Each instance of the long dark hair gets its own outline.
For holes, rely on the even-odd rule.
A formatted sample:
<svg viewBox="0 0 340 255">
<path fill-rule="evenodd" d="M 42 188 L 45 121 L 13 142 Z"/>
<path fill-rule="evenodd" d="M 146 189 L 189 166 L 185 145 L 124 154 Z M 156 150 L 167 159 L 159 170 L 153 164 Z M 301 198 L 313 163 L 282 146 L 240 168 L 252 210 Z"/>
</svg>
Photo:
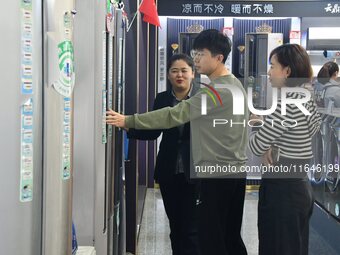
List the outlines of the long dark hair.
<svg viewBox="0 0 340 255">
<path fill-rule="evenodd" d="M 328 81 L 329 83 L 330 78 L 337 72 L 339 72 L 339 67 L 337 63 L 331 61 L 326 63 L 325 63 L 322 67 L 318 73 L 317 78 L 319 83 L 326 84 Z"/>
<path fill-rule="evenodd" d="M 285 44 L 276 48 L 272 51 L 270 55 L 270 59 L 275 55 L 279 63 L 284 67 L 289 67 L 291 72 L 287 80 L 285 85 L 289 87 L 294 87 L 302 85 L 304 83 L 311 82 L 312 77 L 313 73 L 310 60 L 308 55 L 305 49 L 299 45 L 295 44 Z"/>
<path fill-rule="evenodd" d="M 176 55 L 172 55 L 168 60 L 167 67 L 167 74 L 169 74 L 169 71 L 175 61 L 181 60 L 185 61 L 192 70 L 193 72 L 194 70 L 194 64 L 193 59 L 189 56 L 185 54 L 174 54 Z M 172 85 L 170 83 L 168 79 L 167 82 L 167 90 L 171 90 L 172 89 Z"/>
</svg>

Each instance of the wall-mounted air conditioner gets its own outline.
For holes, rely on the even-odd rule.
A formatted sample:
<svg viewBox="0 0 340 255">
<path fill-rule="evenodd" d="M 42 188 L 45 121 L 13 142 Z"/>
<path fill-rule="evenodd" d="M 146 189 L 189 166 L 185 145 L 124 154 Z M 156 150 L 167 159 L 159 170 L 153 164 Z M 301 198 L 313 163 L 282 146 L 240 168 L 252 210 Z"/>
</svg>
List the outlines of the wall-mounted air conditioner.
<svg viewBox="0 0 340 255">
<path fill-rule="evenodd" d="M 340 48 L 340 27 L 309 27 L 307 31 L 307 42 L 306 49 L 309 50 L 339 50 Z"/>
</svg>

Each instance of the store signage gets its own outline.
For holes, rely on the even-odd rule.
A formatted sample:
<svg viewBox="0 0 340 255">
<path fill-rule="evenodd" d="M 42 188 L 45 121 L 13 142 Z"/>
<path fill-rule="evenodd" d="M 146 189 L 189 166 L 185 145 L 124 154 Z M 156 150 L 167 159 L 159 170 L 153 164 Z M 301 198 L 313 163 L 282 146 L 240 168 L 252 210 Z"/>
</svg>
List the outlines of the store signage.
<svg viewBox="0 0 340 255">
<path fill-rule="evenodd" d="M 291 30 L 289 35 L 289 39 L 300 39 L 301 37 L 301 31 L 295 30 Z"/>
<path fill-rule="evenodd" d="M 236 14 L 250 14 L 254 13 L 259 14 L 274 14 L 274 9 L 273 4 L 253 3 L 255 4 L 232 4 L 231 7 L 231 13 Z"/>
<path fill-rule="evenodd" d="M 334 4 L 328 3 L 326 7 L 324 8 L 326 12 L 327 13 L 331 13 L 333 14 L 340 13 L 340 4 L 337 4 L 337 3 L 333 5 Z"/>
<path fill-rule="evenodd" d="M 184 3 L 186 4 L 182 4 L 182 13 L 188 14 L 192 13 L 207 14 L 216 14 L 217 12 L 221 14 L 222 14 L 224 10 L 224 6 L 221 4 L 215 5 L 217 4 L 207 4 L 209 3 L 201 4 L 196 4 Z"/>
<path fill-rule="evenodd" d="M 234 14 L 250 14 L 254 13 L 259 14 L 261 13 L 266 14 L 272 14 L 274 13 L 274 9 L 273 4 L 261 4 L 257 3 L 251 4 L 241 4 L 237 3 L 239 4 L 231 4 L 230 8 L 230 12 Z M 185 3 L 187 4 L 182 4 L 182 13 L 189 14 L 193 13 L 194 14 L 223 14 L 225 10 L 225 6 L 221 4 L 215 5 L 217 4 L 195 4 Z"/>
<path fill-rule="evenodd" d="M 234 31 L 233 27 L 224 27 L 222 31 L 224 35 L 228 36 L 229 37 L 233 36 L 234 32 Z"/>
<path fill-rule="evenodd" d="M 160 16 L 211 16 L 237 16 L 246 17 L 244 16 L 255 17 L 257 16 L 262 17 L 340 17 L 340 2 L 318 1 L 258 1 L 217 1 L 211 2 L 199 0 L 195 1 L 186 0 L 172 1 L 158 0 L 158 11 Z"/>
</svg>

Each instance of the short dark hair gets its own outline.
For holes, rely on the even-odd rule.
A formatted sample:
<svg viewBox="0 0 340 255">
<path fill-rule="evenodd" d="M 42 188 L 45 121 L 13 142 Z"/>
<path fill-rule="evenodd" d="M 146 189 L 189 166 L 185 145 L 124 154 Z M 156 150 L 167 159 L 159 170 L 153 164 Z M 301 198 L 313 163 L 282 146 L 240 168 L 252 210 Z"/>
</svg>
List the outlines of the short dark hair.
<svg viewBox="0 0 340 255">
<path fill-rule="evenodd" d="M 339 72 L 339 67 L 337 63 L 330 61 L 326 63 L 322 66 L 322 67 L 318 73 L 317 78 L 318 78 L 318 82 L 323 83 L 321 84 L 326 84 L 330 79 L 336 72 Z"/>
<path fill-rule="evenodd" d="M 175 61 L 182 60 L 186 62 L 191 68 L 194 72 L 194 63 L 192 59 L 192 58 L 185 54 L 174 54 L 176 55 L 172 55 L 168 60 L 167 67 L 167 72 L 168 74 L 171 67 Z"/>
<path fill-rule="evenodd" d="M 201 50 L 206 49 L 210 51 L 213 56 L 218 54 L 222 54 L 224 56 L 223 60 L 223 64 L 226 61 L 231 51 L 231 40 L 226 36 L 222 33 L 215 29 L 209 29 L 201 32 L 195 39 L 193 45 L 193 49 L 196 50 Z"/>
<path fill-rule="evenodd" d="M 284 67 L 289 67 L 291 72 L 287 80 L 285 85 L 289 87 L 294 87 L 302 85 L 304 83 L 311 82 L 313 74 L 310 59 L 305 49 L 301 46 L 297 44 L 285 44 L 276 48 L 272 51 L 270 55 L 270 59 L 275 55 L 279 63 Z"/>
</svg>

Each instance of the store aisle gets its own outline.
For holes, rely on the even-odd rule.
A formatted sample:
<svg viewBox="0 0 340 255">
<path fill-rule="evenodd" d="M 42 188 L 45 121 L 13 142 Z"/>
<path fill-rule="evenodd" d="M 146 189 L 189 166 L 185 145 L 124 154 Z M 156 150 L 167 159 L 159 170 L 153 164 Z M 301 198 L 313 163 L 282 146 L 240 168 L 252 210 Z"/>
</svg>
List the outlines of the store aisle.
<svg viewBox="0 0 340 255">
<path fill-rule="evenodd" d="M 171 249 L 169 235 L 169 226 L 167 217 L 164 208 L 161 196 L 159 189 L 148 189 L 146 197 L 144 210 L 138 245 L 138 255 L 171 255 Z M 242 232 L 243 237 L 248 250 L 248 255 L 256 255 L 258 246 L 256 221 L 257 215 L 257 192 L 247 192 L 246 197 L 244 218 Z"/>
<path fill-rule="evenodd" d="M 142 221 L 142 225 L 140 231 L 138 241 L 138 255 L 171 255 L 171 247 L 169 237 L 169 224 L 164 208 L 162 199 L 161 194 L 159 189 L 148 189 L 146 196 Z"/>
<path fill-rule="evenodd" d="M 169 227 L 168 220 L 166 216 L 161 196 L 159 189 L 148 189 L 147 191 L 141 229 L 139 234 L 138 249 L 138 255 L 171 255 L 171 249 L 169 237 Z M 244 215 L 242 231 L 242 235 L 248 251 L 248 255 L 258 255 L 257 220 L 257 214 L 258 192 L 247 192 L 246 195 L 244 210 Z M 310 255 L 339 255 L 339 253 L 332 249 L 322 237 L 312 228 L 310 231 Z"/>
</svg>

